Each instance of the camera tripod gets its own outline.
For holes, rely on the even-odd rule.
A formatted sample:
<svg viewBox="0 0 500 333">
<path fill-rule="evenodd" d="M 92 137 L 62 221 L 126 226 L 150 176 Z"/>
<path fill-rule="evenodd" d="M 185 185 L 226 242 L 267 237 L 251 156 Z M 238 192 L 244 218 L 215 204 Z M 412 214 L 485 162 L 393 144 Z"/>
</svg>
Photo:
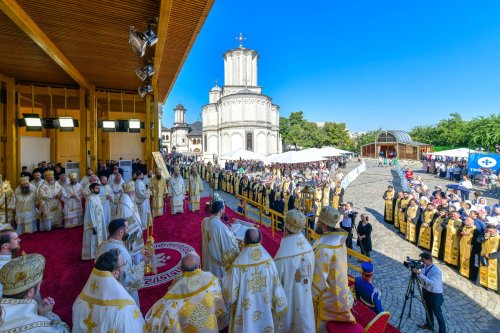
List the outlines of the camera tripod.
<svg viewBox="0 0 500 333">
<path fill-rule="evenodd" d="M 405 296 L 405 300 L 403 305 L 399 319 L 398 328 L 399 330 L 401 325 L 405 310 L 408 301 L 409 299 L 409 309 L 407 317 L 411 319 L 412 309 L 412 305 L 413 297 L 420 301 L 424 305 L 424 309 L 426 314 L 426 317 L 430 323 L 431 316 L 427 309 L 425 301 L 423 297 L 422 287 L 421 282 L 416 274 L 412 272 L 409 280 Z M 420 300 L 415 294 L 415 287 L 416 285 L 420 296 Z"/>
</svg>

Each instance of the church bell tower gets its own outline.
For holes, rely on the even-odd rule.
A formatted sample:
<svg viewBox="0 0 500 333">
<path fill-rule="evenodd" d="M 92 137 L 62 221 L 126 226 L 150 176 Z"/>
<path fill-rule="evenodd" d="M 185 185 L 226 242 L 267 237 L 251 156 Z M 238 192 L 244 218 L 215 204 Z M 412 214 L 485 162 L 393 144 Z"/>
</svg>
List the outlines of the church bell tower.
<svg viewBox="0 0 500 333">
<path fill-rule="evenodd" d="M 174 127 L 176 126 L 185 125 L 185 114 L 186 110 L 183 105 L 179 103 L 174 110 L 174 116 L 175 114 L 174 123 Z"/>
</svg>

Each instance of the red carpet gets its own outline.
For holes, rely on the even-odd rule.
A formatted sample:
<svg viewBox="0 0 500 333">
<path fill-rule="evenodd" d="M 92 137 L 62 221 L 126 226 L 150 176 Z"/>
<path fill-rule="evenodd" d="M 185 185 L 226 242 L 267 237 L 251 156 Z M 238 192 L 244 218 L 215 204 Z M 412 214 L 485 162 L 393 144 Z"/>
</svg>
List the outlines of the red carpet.
<svg viewBox="0 0 500 333">
<path fill-rule="evenodd" d="M 52 296 L 56 302 L 54 310 L 65 322 L 71 325 L 71 315 L 72 305 L 88 278 L 95 262 L 81 260 L 81 251 L 83 232 L 82 227 L 70 229 L 61 229 L 21 236 L 21 248 L 27 253 L 40 253 L 46 257 L 46 266 L 41 291 L 43 297 Z M 157 275 L 146 277 L 146 283 L 148 287 L 141 289 L 139 293 L 141 305 L 141 311 L 145 314 L 157 300 L 165 294 L 172 278 L 179 272 L 180 259 L 183 253 L 194 250 L 201 255 L 201 220 L 209 214 L 204 211 L 205 204 L 210 200 L 202 197 L 201 202 L 202 211 L 195 213 L 189 212 L 172 216 L 167 203 L 166 212 L 164 216 L 155 219 L 154 234 L 157 254 L 163 253 L 171 258 L 163 267 L 159 267 Z M 272 239 L 270 230 L 262 226 L 263 239 L 262 244 L 273 257 L 279 248 L 280 235 Z M 354 313 L 359 323 L 364 326 L 376 315 L 366 308 L 356 306 Z M 244 220 L 244 218 L 226 206 L 226 215 L 229 219 L 236 218 Z M 386 332 L 398 332 L 396 330 L 386 329 Z"/>
<path fill-rule="evenodd" d="M 56 304 L 53 310 L 67 323 L 71 323 L 71 311 L 72 305 L 88 278 L 95 262 L 81 260 L 81 250 L 83 233 L 82 226 L 71 229 L 60 229 L 49 232 L 39 232 L 22 236 L 21 248 L 27 253 L 40 253 L 46 257 L 46 267 L 41 289 L 42 295 L 54 297 Z M 164 267 L 158 268 L 158 273 L 175 272 L 175 266 L 179 265 L 182 252 L 188 252 L 192 248 L 201 255 L 201 232 L 200 227 L 202 219 L 210 214 L 204 211 L 205 204 L 210 198 L 202 198 L 202 211 L 195 213 L 188 213 L 171 216 L 167 205 L 165 215 L 155 219 L 154 236 L 156 243 L 165 243 L 166 249 L 158 249 L 156 253 L 164 253 L 171 258 Z M 140 290 L 141 311 L 145 314 L 156 301 L 164 295 L 170 282 Z M 272 239 L 269 231 L 263 228 L 263 244 L 273 257 L 279 247 L 279 240 Z M 230 220 L 234 217 L 243 218 L 227 207 L 226 214 Z M 148 277 L 147 281 L 151 282 L 152 277 Z"/>
</svg>

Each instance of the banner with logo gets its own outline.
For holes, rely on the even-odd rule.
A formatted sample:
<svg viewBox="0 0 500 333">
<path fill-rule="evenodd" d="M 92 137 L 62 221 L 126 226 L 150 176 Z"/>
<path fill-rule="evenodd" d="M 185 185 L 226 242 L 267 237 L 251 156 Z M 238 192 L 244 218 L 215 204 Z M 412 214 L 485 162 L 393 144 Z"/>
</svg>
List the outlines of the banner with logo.
<svg viewBox="0 0 500 333">
<path fill-rule="evenodd" d="M 500 168 L 500 154 L 491 154 L 480 153 L 476 154 L 469 154 L 468 163 L 468 174 L 480 174 L 485 169 L 492 170 L 496 174 Z"/>
</svg>

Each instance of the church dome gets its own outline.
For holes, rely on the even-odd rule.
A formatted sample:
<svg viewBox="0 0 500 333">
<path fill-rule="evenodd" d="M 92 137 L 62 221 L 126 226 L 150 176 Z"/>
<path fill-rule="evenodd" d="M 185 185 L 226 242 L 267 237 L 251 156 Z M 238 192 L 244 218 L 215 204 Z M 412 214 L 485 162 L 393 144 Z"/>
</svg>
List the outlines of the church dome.
<svg viewBox="0 0 500 333">
<path fill-rule="evenodd" d="M 211 91 L 221 91 L 222 90 L 216 83 L 213 88 L 212 87 Z"/>
<path fill-rule="evenodd" d="M 175 107 L 174 111 L 175 110 L 185 110 L 184 106 L 180 103 Z"/>
</svg>

